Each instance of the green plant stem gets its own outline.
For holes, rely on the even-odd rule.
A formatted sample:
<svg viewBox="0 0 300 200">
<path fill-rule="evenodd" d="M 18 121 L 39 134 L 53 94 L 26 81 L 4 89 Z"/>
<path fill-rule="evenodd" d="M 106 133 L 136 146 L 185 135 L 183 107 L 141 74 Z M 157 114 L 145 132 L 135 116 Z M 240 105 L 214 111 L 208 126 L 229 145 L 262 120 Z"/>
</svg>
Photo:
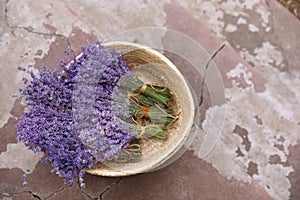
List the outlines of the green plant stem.
<svg viewBox="0 0 300 200">
<path fill-rule="evenodd" d="M 137 133 L 137 134 L 136 138 L 140 139 L 141 138 L 153 138 L 162 139 L 164 140 L 168 138 L 168 133 L 166 128 L 162 126 L 153 124 L 150 124 L 143 126 L 137 124 L 132 120 L 131 124 L 130 122 L 119 119 L 118 120 L 122 123 L 124 123 L 127 127 L 129 131 L 132 131 Z"/>
<path fill-rule="evenodd" d="M 146 84 L 146 89 L 142 92 L 141 90 L 144 85 L 144 82 L 136 78 L 131 78 L 129 79 L 125 79 L 122 83 L 121 85 L 124 87 L 131 89 L 135 89 L 135 94 L 142 94 L 149 98 L 153 103 L 165 106 L 167 106 L 170 98 L 172 95 L 169 89 L 163 86 L 152 85 L 150 84 Z"/>
</svg>

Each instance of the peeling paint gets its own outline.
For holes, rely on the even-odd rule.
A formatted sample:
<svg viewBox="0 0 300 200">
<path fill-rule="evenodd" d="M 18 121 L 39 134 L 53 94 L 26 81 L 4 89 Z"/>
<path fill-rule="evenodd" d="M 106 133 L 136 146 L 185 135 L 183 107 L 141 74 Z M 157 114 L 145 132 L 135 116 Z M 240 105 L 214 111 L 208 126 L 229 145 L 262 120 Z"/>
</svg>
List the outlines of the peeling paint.
<svg viewBox="0 0 300 200">
<path fill-rule="evenodd" d="M 266 62 L 261 64 L 274 64 L 278 66 L 280 66 L 283 62 L 283 58 L 282 53 L 276 48 L 277 47 L 271 44 L 271 43 L 267 41 L 262 44 L 262 47 L 259 47 L 254 50 L 255 56 L 256 54 L 255 59 L 260 61 L 264 61 Z"/>
<path fill-rule="evenodd" d="M 246 85 L 247 87 L 254 88 L 254 84 L 252 80 L 252 72 L 248 71 L 247 68 L 243 64 L 239 63 L 235 66 L 235 68 L 231 70 L 226 74 L 229 79 L 233 79 L 233 85 L 234 84 L 239 86 L 240 87 L 242 83 L 237 83 L 234 79 L 235 78 L 239 78 L 240 81 L 241 79 L 246 83 L 243 85 L 245 89 Z"/>
<path fill-rule="evenodd" d="M 11 116 L 10 112 L 14 103 L 15 99 L 11 95 L 14 93 L 18 93 L 18 88 L 23 86 L 21 79 L 25 76 L 27 76 L 26 73 L 18 71 L 16 66 L 21 66 L 27 69 L 32 69 L 33 64 L 34 66 L 33 58 L 38 57 L 34 54 L 40 49 L 44 49 L 44 52 L 47 52 L 49 43 L 51 42 L 52 38 L 40 35 L 32 34 L 24 30 L 18 30 L 15 30 L 13 34 L 8 32 L 0 37 L 0 45 L 1 49 L 0 56 L 0 65 L 6 67 L 2 67 L 0 71 L 0 76 L 3 77 L 3 82 L 0 86 L 1 95 L 0 96 L 0 102 L 1 106 L 0 115 L 0 128 L 4 125 Z"/>
<path fill-rule="evenodd" d="M 250 161 L 248 165 L 247 171 L 248 169 L 248 173 L 252 178 L 254 174 L 257 174 L 258 176 L 258 164 L 254 162 Z"/>
<path fill-rule="evenodd" d="M 219 8 L 220 3 L 221 5 L 222 0 L 212 0 L 208 1 L 202 0 L 197 0 L 195 5 L 193 5 L 194 0 L 189 0 L 185 1 L 178 1 L 179 4 L 191 12 L 195 18 L 203 22 L 213 30 L 217 35 L 219 37 L 223 38 L 222 32 L 225 26 L 225 23 L 223 19 L 224 17 L 224 11 L 220 9 Z"/>
<path fill-rule="evenodd" d="M 211 115 L 220 112 L 226 106 L 227 112 L 222 134 L 216 146 L 205 160 L 216 168 L 220 174 L 229 179 L 234 179 L 249 183 L 254 180 L 275 199 L 288 199 L 291 186 L 288 176 L 292 174 L 295 166 L 290 166 L 289 159 L 290 147 L 297 144 L 299 140 L 300 120 L 300 92 L 300 75 L 296 70 L 282 71 L 288 68 L 284 50 L 289 49 L 294 49 L 293 44 L 281 43 L 275 32 L 273 21 L 273 15 L 265 0 L 188 0 L 177 2 L 182 6 L 198 20 L 210 27 L 220 38 L 225 39 L 238 49 L 240 55 L 254 67 L 268 82 L 265 90 L 255 91 L 254 88 L 263 85 L 260 81 L 255 80 L 256 73 L 240 63 L 233 66 L 224 76 L 227 81 L 233 84 L 225 90 L 228 103 L 219 107 L 209 107 L 202 125 L 204 131 L 215 130 L 224 124 L 217 121 L 212 123 Z M 165 15 L 162 8 L 169 0 L 136 2 L 131 0 L 108 2 L 93 2 L 84 3 L 77 1 L 64 0 L 52 3 L 28 3 L 11 0 L 7 2 L 7 13 L 8 31 L 1 35 L 0 42 L 1 50 L 0 54 L 1 66 L 0 74 L 6 84 L 0 85 L 1 89 L 0 102 L 2 106 L 0 117 L 0 127 L 7 123 L 15 99 L 11 98 L 10 94 L 15 92 L 21 84 L 21 79 L 24 75 L 13 67 L 20 65 L 30 70 L 37 60 L 47 61 L 45 56 L 52 57 L 49 53 L 49 46 L 57 42 L 55 34 L 60 34 L 66 38 L 72 38 L 75 27 L 79 27 L 84 33 L 96 35 L 101 39 L 127 29 L 145 26 L 165 26 Z M 32 152 L 27 155 L 35 161 L 29 163 L 15 152 L 23 151 L 27 152 L 21 144 L 8 144 L 6 152 L 0 153 L 0 168 L 15 167 L 24 170 L 25 165 L 30 165 L 34 168 L 38 158 Z M 194 144 L 191 148 L 197 156 L 201 157 L 199 150 L 202 141 L 205 136 L 204 132 L 199 130 Z M 6 30 L 6 24 L 1 24 L 0 33 Z M 277 30 L 281 29 L 281 23 L 278 23 Z M 17 159 L 8 159 L 14 155 Z M 32 34 L 33 30 L 40 34 Z M 74 40 L 79 39 L 77 34 Z"/>
<path fill-rule="evenodd" d="M 225 29 L 226 32 L 235 32 L 237 30 L 237 26 L 236 26 L 232 24 L 227 24 L 226 28 Z"/>
<path fill-rule="evenodd" d="M 52 34 L 53 32 L 53 28 L 56 29 L 56 33 L 61 34 L 67 36 L 71 33 L 73 23 L 76 19 L 76 16 L 72 15 L 66 8 L 61 5 L 63 5 L 61 1 L 52 2 L 42 1 L 44 2 L 39 4 L 32 2 L 11 0 L 7 3 L 8 15 L 8 22 L 10 26 L 27 27 L 31 27 L 35 31 Z M 51 17 L 43 17 L 49 15 L 49 12 Z M 58 20 L 61 23 L 57 23 Z M 22 12 L 19 11 L 22 10 Z"/>
<path fill-rule="evenodd" d="M 242 141 L 242 146 L 243 144 L 245 149 L 248 153 L 249 152 L 251 147 L 251 143 L 248 136 L 248 131 L 240 126 L 238 125 L 236 125 L 233 131 L 233 133 L 235 133 L 239 135 L 241 137 Z"/>
<path fill-rule="evenodd" d="M 300 119 L 298 115 L 292 115 L 288 111 L 292 110 L 296 111 L 289 102 L 286 102 L 285 98 L 277 94 L 272 86 L 268 85 L 266 91 L 261 93 L 256 93 L 251 90 L 244 89 L 242 93 L 236 86 L 230 89 L 226 89 L 226 95 L 232 97 L 226 105 L 226 119 L 221 138 L 217 145 L 206 160 L 219 170 L 225 177 L 246 181 L 249 179 L 245 176 L 251 163 L 257 163 L 257 173 L 252 174 L 253 179 L 260 185 L 275 199 L 288 199 L 289 195 L 289 189 L 291 186 L 287 177 L 293 170 L 292 166 L 288 166 L 284 163 L 270 164 L 270 156 L 277 154 L 282 162 L 286 162 L 288 153 L 288 147 L 295 144 L 300 138 L 299 126 L 297 123 Z M 244 137 L 242 139 L 238 134 L 234 134 L 237 124 L 248 132 L 247 138 L 251 144 L 251 148 L 247 148 L 245 144 Z M 255 117 L 257 114 L 263 122 L 264 126 L 259 125 Z M 230 171 L 226 171 L 226 162 L 231 164 L 229 168 L 234 169 L 234 173 Z M 210 115 L 210 112 L 217 108 L 211 108 L 207 111 L 207 115 Z M 283 150 L 274 147 L 279 144 L 283 146 Z M 220 156 L 222 161 L 216 161 Z M 238 150 L 240 156 L 236 156 Z M 221 151 L 226 152 L 224 156 Z M 290 109 L 285 110 L 286 107 Z"/>
<path fill-rule="evenodd" d="M 9 169 L 18 168 L 26 172 L 26 169 L 30 169 L 31 173 L 35 167 L 40 159 L 42 158 L 44 154 L 42 153 L 34 153 L 33 151 L 29 150 L 25 147 L 23 143 L 18 143 L 16 144 L 9 144 L 7 145 L 7 149 L 6 151 L 1 153 L 0 156 L 0 169 L 4 169 L 7 168 Z"/>
<path fill-rule="evenodd" d="M 79 27 L 83 26 L 82 30 L 89 33 L 91 30 L 101 38 L 105 39 L 110 36 L 121 32 L 130 29 L 144 27 L 149 27 L 153 26 L 158 27 L 162 27 L 165 22 L 165 13 L 161 12 L 163 4 L 169 1 L 149 1 L 145 3 L 141 3 L 138 1 L 129 0 L 123 1 L 92 1 L 88 3 L 84 3 L 79 1 L 64 0 L 65 4 L 68 6 L 69 12 L 76 13 L 78 14 L 77 19 L 73 24 Z M 85 22 L 78 19 L 83 19 L 89 23 L 89 27 L 88 28 Z M 80 13 L 77 13 L 77 9 L 82 6 L 82 9 Z M 93 12 L 93 15 L 89 15 L 90 12 Z M 141 12 L 143 13 L 141 16 Z M 129 6 L 122 6 L 127 5 Z"/>
<path fill-rule="evenodd" d="M 247 24 L 247 22 L 245 18 L 241 17 L 239 17 L 237 21 L 238 26 L 239 25 L 243 24 Z"/>
<path fill-rule="evenodd" d="M 300 79 L 299 72 L 292 70 L 289 72 L 280 71 L 276 66 L 277 65 L 284 67 L 283 55 L 275 46 L 266 41 L 262 47 L 256 47 L 254 54 L 253 54 L 246 50 L 241 50 L 240 53 L 246 60 L 254 65 L 256 70 L 266 79 L 267 79 L 270 84 L 277 88 L 276 92 L 283 96 L 290 102 L 294 104 L 299 110 L 300 106 L 300 89 L 299 91 Z"/>
<path fill-rule="evenodd" d="M 224 38 L 222 31 L 228 24 L 233 23 L 224 20 L 225 16 L 230 16 L 238 18 L 237 24 L 246 24 L 249 18 L 251 21 L 252 14 L 248 13 L 254 11 L 262 20 L 261 24 L 264 28 L 269 26 L 269 19 L 271 14 L 264 0 L 248 0 L 244 1 L 236 0 L 228 0 L 224 1 L 220 0 L 212 0 L 208 1 L 204 0 L 197 0 L 197 4 L 193 6 L 193 0 L 188 1 L 180 1 L 181 5 L 191 11 L 196 18 L 202 21 L 208 25 L 219 37 Z M 254 25 L 257 26 L 258 24 Z"/>
<path fill-rule="evenodd" d="M 257 27 L 253 24 L 249 24 L 248 27 L 249 31 L 252 32 L 259 32 L 259 28 Z"/>
</svg>

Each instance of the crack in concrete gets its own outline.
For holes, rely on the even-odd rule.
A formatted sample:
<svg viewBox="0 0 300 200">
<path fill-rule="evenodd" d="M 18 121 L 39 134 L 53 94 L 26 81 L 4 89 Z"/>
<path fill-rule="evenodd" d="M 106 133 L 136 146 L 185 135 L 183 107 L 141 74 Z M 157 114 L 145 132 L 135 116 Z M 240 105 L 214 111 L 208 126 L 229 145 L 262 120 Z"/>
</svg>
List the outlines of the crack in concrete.
<svg viewBox="0 0 300 200">
<path fill-rule="evenodd" d="M 84 191 L 82 187 L 80 187 L 80 183 L 78 182 L 77 181 L 77 186 L 78 186 L 82 194 L 86 196 L 88 199 L 93 200 L 96 198 L 91 197 L 88 193 Z"/>
<path fill-rule="evenodd" d="M 49 37 L 59 37 L 66 41 L 69 49 L 70 49 L 72 54 L 75 55 L 75 51 L 73 50 L 71 42 L 70 42 L 68 37 L 62 34 L 54 33 L 47 33 L 35 31 L 31 30 L 29 27 L 17 26 L 13 26 L 9 23 L 8 18 L 8 11 L 7 4 L 9 1 L 10 0 L 6 0 L 4 4 L 4 17 L 6 25 L 9 29 L 21 29 L 34 34 L 41 35 Z"/>
<path fill-rule="evenodd" d="M 52 36 L 57 37 L 59 37 L 66 41 L 69 49 L 70 49 L 72 54 L 75 55 L 75 51 L 73 50 L 72 45 L 69 40 L 68 37 L 67 37 L 62 34 L 52 33 L 53 34 L 47 33 L 39 32 L 31 30 L 27 27 L 22 27 L 18 26 L 15 28 L 18 28 L 26 30 L 27 32 L 40 35 L 54 37 Z"/>
<path fill-rule="evenodd" d="M 219 54 L 224 47 L 225 47 L 226 43 L 224 43 L 213 53 L 208 61 L 205 66 L 205 70 L 202 82 L 201 83 L 200 98 L 198 106 L 200 107 L 202 105 L 204 96 L 203 95 L 205 94 L 203 94 L 205 82 L 210 63 L 212 62 L 215 57 Z"/>
<path fill-rule="evenodd" d="M 5 193 L 1 193 L 1 197 L 13 197 L 17 195 L 24 194 L 22 193 L 27 193 L 31 195 L 33 197 L 39 200 L 42 200 L 42 198 L 36 194 L 35 194 L 31 191 L 29 190 L 27 190 L 25 191 L 11 193 L 9 193 L 3 192 Z"/>
<path fill-rule="evenodd" d="M 26 193 L 29 191 L 22 191 L 20 192 L 9 193 L 5 192 L 1 193 L 1 197 L 12 197 L 16 195 L 23 194 L 21 193 Z"/>
<path fill-rule="evenodd" d="M 95 200 L 103 200 L 103 195 L 108 191 L 115 187 L 115 186 L 121 182 L 122 178 L 121 176 L 117 181 L 106 187 Z"/>
<path fill-rule="evenodd" d="M 86 192 L 84 191 L 82 187 L 80 187 L 80 184 L 78 180 L 77 182 L 77 186 L 82 194 L 86 196 L 88 199 L 93 200 L 97 198 L 90 197 L 92 196 L 90 195 Z"/>
<path fill-rule="evenodd" d="M 9 1 L 10 0 L 6 0 L 4 3 L 4 19 L 7 27 L 10 27 L 10 24 L 8 22 L 8 13 L 7 4 Z"/>
<path fill-rule="evenodd" d="M 65 184 L 64 186 L 59 189 L 56 191 L 52 193 L 43 200 L 46 200 L 50 198 L 54 195 L 58 193 L 62 192 L 67 188 L 71 187 L 71 185 L 66 186 Z"/>
<path fill-rule="evenodd" d="M 42 198 L 38 196 L 38 195 L 33 193 L 32 191 L 28 191 L 28 193 L 32 195 L 32 197 L 36 198 L 37 199 L 42 200 Z"/>
<path fill-rule="evenodd" d="M 88 199 L 93 200 L 96 198 L 93 198 L 86 192 L 81 189 L 80 188 L 81 193 L 87 197 Z"/>
</svg>

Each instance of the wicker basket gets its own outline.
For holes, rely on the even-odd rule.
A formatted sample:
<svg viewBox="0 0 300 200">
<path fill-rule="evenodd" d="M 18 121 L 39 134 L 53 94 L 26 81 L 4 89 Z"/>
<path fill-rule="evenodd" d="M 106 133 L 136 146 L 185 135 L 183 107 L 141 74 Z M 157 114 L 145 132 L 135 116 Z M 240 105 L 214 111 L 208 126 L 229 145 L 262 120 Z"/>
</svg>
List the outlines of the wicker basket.
<svg viewBox="0 0 300 200">
<path fill-rule="evenodd" d="M 173 105 L 174 110 L 181 113 L 179 118 L 169 131 L 168 139 L 165 141 L 152 139 L 141 141 L 142 153 L 142 158 L 140 161 L 133 163 L 111 163 L 99 164 L 92 169 L 85 170 L 86 172 L 94 175 L 115 177 L 118 176 L 127 176 L 147 172 L 159 167 L 174 155 L 183 145 L 190 133 L 194 120 L 195 108 L 191 92 L 183 76 L 177 68 L 167 58 L 157 51 L 145 46 L 139 45 L 134 43 L 122 42 L 103 43 L 103 45 L 110 49 L 116 49 L 124 51 L 123 55 L 126 62 L 134 73 L 142 80 L 148 82 L 152 82 L 165 84 L 172 92 L 174 94 Z"/>
</svg>

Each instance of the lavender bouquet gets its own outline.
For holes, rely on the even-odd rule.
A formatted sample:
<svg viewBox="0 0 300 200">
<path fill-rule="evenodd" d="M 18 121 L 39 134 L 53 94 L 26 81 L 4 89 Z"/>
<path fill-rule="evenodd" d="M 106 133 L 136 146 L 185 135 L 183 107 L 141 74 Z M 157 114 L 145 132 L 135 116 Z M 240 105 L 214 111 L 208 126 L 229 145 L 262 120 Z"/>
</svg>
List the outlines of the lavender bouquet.
<svg viewBox="0 0 300 200">
<path fill-rule="evenodd" d="M 168 107 L 168 103 L 172 95 L 169 89 L 161 85 L 147 84 L 135 77 L 124 60 L 121 52 L 111 51 L 104 47 L 99 41 L 87 48 L 83 47 L 81 56 L 67 61 L 61 61 L 59 65 L 61 70 L 50 70 L 43 66 L 38 75 L 30 72 L 32 80 L 20 91 L 26 102 L 26 111 L 16 125 L 18 140 L 23 142 L 27 147 L 35 152 L 41 151 L 45 153 L 44 161 L 51 164 L 55 173 L 64 178 L 65 182 L 72 184 L 78 179 L 82 188 L 84 186 L 83 177 L 86 168 L 92 168 L 99 162 L 103 163 L 107 161 L 121 162 L 136 161 L 142 154 L 142 150 L 139 144 L 139 139 L 167 139 L 167 126 L 177 118 L 173 110 Z"/>
</svg>

